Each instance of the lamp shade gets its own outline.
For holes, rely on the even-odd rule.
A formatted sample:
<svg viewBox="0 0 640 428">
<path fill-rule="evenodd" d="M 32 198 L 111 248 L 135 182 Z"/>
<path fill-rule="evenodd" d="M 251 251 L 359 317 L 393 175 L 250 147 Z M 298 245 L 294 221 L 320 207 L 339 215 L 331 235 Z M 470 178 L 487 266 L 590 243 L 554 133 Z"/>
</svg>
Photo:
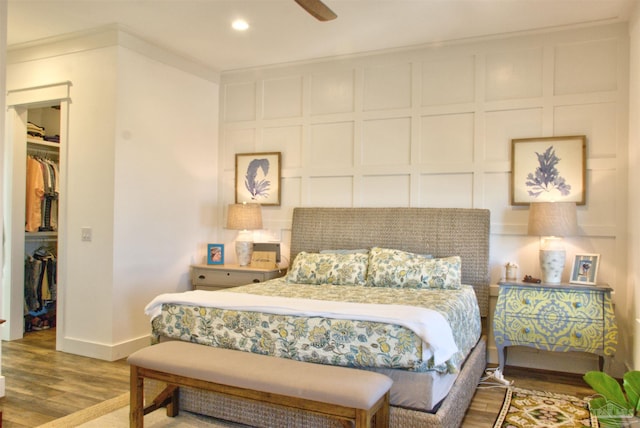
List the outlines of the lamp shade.
<svg viewBox="0 0 640 428">
<path fill-rule="evenodd" d="M 577 234 L 577 219 L 576 206 L 574 202 L 532 202 L 530 206 L 528 228 L 528 234 L 538 236 L 548 236 L 563 237 Z"/>
<path fill-rule="evenodd" d="M 228 229 L 237 230 L 251 230 L 262 229 L 263 225 L 262 221 L 261 206 L 258 204 L 248 204 L 231 204 L 228 206 L 227 227 Z"/>
</svg>

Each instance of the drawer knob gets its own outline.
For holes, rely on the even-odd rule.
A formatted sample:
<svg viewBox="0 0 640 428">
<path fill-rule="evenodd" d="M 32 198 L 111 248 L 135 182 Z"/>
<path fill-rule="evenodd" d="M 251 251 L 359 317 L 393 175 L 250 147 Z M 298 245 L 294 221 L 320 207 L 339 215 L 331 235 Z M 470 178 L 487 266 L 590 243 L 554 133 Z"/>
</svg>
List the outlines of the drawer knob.
<svg viewBox="0 0 640 428">
<path fill-rule="evenodd" d="M 527 328 L 524 328 L 524 332 L 528 334 L 529 332 L 530 334 L 531 330 L 529 327 L 525 327 Z"/>
<path fill-rule="evenodd" d="M 581 302 L 576 302 L 575 305 L 576 308 L 581 308 L 583 306 Z"/>
<path fill-rule="evenodd" d="M 202 275 L 202 274 L 197 277 L 202 280 L 205 279 L 205 275 Z"/>
<path fill-rule="evenodd" d="M 261 281 L 258 279 L 253 279 L 253 283 L 258 283 Z"/>
<path fill-rule="evenodd" d="M 575 334 L 576 338 L 580 338 L 582 337 L 582 333 L 580 332 L 576 332 Z"/>
</svg>

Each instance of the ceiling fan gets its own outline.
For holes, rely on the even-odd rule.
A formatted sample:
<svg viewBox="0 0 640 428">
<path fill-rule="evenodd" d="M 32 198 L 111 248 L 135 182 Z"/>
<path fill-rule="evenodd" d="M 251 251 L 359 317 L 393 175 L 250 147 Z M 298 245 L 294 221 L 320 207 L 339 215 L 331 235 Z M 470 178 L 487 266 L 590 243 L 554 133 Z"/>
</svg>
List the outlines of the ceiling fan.
<svg viewBox="0 0 640 428">
<path fill-rule="evenodd" d="M 294 0 L 310 14 L 320 21 L 329 21 L 337 18 L 337 15 L 320 0 Z"/>
</svg>

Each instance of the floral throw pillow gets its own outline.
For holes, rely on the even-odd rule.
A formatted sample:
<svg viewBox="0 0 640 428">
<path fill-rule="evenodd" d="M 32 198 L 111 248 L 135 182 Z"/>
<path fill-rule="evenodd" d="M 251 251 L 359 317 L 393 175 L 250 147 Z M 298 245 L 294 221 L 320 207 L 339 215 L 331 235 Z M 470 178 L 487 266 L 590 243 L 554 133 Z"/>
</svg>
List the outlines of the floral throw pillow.
<svg viewBox="0 0 640 428">
<path fill-rule="evenodd" d="M 356 285 L 365 285 L 367 272 L 368 258 L 368 253 L 351 253 L 347 254 L 329 253 L 314 253 L 300 252 L 295 258 L 287 276 L 288 283 L 311 284 Z"/>
<path fill-rule="evenodd" d="M 369 267 L 367 277 L 367 285 L 374 287 L 459 289 L 461 285 L 461 260 L 459 256 L 455 256 L 444 258 L 429 258 L 421 255 L 399 250 L 375 247 L 370 250 Z"/>
</svg>

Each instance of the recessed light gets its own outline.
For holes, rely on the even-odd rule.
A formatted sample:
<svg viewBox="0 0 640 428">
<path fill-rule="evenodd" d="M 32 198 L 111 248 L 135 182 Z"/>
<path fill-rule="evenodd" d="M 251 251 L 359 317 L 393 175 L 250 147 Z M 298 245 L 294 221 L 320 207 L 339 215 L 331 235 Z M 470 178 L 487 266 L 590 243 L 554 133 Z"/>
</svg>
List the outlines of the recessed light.
<svg viewBox="0 0 640 428">
<path fill-rule="evenodd" d="M 243 19 L 237 19 L 232 22 L 232 28 L 238 31 L 246 31 L 249 27 L 249 26 L 248 22 Z"/>
</svg>

